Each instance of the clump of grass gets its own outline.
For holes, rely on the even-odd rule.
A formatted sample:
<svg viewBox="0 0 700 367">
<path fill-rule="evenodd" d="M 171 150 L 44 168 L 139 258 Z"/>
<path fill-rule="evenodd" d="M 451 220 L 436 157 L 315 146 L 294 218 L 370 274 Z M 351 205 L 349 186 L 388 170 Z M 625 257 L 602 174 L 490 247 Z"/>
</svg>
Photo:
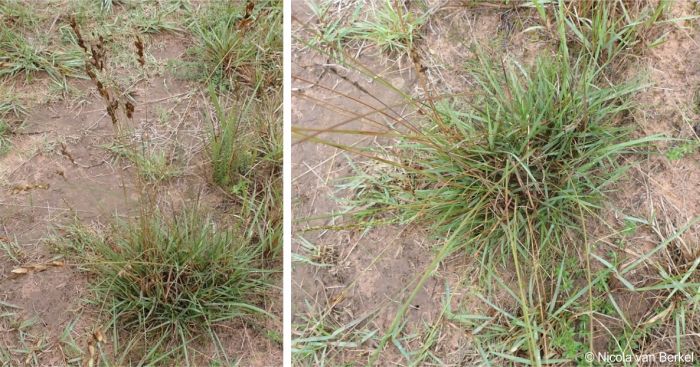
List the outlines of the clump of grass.
<svg viewBox="0 0 700 367">
<path fill-rule="evenodd" d="M 334 3 L 330 1 L 309 2 L 309 7 L 316 19 L 315 26 L 317 30 L 304 40 L 305 44 L 312 49 L 320 49 L 325 50 L 335 58 L 342 59 L 344 44 L 349 40 L 355 30 L 347 24 L 354 24 L 363 8 L 360 3 L 356 4 L 354 11 L 345 18 L 340 16 L 333 11 Z"/>
<path fill-rule="evenodd" d="M 654 31 L 658 24 L 664 17 L 671 5 L 670 1 L 660 0 L 655 5 L 650 1 L 631 1 L 623 0 L 606 2 L 588 1 L 582 1 L 561 6 L 560 10 L 554 9 L 554 14 L 564 22 L 569 32 L 567 36 L 572 47 L 577 48 L 587 53 L 602 65 L 608 65 L 614 62 L 624 61 L 625 54 L 641 45 L 652 47 L 663 41 L 663 36 Z"/>
<path fill-rule="evenodd" d="M 214 89 L 210 86 L 210 99 L 214 107 L 217 124 L 215 126 L 210 143 L 210 152 L 213 170 L 213 179 L 215 183 L 234 192 L 241 192 L 246 186 L 245 177 L 252 167 L 257 158 L 253 137 L 247 134 L 242 120 L 250 114 L 250 100 L 239 110 L 226 110 L 222 105 Z"/>
<path fill-rule="evenodd" d="M 281 128 L 278 97 L 267 98 L 262 101 L 257 101 L 252 98 L 247 99 L 243 104 L 227 108 L 211 86 L 210 97 L 214 110 L 211 120 L 214 128 L 210 139 L 210 152 L 213 170 L 212 176 L 215 183 L 235 194 L 256 183 L 257 178 L 261 178 L 278 175 L 282 159 Z"/>
<path fill-rule="evenodd" d="M 46 45 L 36 44 L 26 37 L 8 28 L 4 28 L 0 33 L 0 77 L 13 76 L 24 73 L 27 78 L 33 73 L 43 71 L 55 78 L 61 79 L 65 77 L 82 75 L 83 64 L 83 58 L 80 50 L 72 47 L 64 50 L 56 50 Z"/>
<path fill-rule="evenodd" d="M 195 55 L 199 59 L 195 62 L 203 69 L 204 79 L 219 86 L 231 87 L 230 77 L 255 87 L 259 85 L 268 86 L 281 85 L 281 61 L 282 39 L 281 35 L 282 9 L 280 0 L 267 0 L 256 3 L 252 6 L 216 3 L 206 8 L 203 12 L 193 15 L 190 28 L 198 40 L 199 45 L 190 50 L 190 54 Z"/>
<path fill-rule="evenodd" d="M 194 350 L 190 345 L 193 341 L 208 337 L 214 345 L 219 345 L 215 325 L 238 318 L 253 321 L 256 317 L 268 314 L 256 305 L 267 286 L 266 271 L 260 269 L 261 245 L 247 241 L 237 228 L 220 227 L 199 210 L 190 210 L 168 216 L 158 211 L 143 213 L 139 219 L 118 223 L 105 234 L 74 227 L 67 234 L 69 248 L 75 250 L 84 270 L 92 275 L 94 296 L 91 300 L 107 313 L 106 319 L 118 341 L 130 336 L 123 348 L 121 364 L 129 360 L 133 363 L 139 359 L 141 364 L 151 365 L 164 362 L 161 358 L 172 358 L 192 364 Z"/>
<path fill-rule="evenodd" d="M 163 9 L 159 7 L 152 9 L 140 9 L 130 14 L 128 20 L 130 24 L 130 27 L 136 30 L 142 34 L 155 34 L 163 32 L 178 32 L 182 30 L 178 23 L 170 19 L 173 13 L 175 13 L 178 9 L 174 3 L 171 7 Z"/>
<path fill-rule="evenodd" d="M 15 0 L 4 0 L 0 5 L 0 19 L 5 27 L 11 27 L 16 29 L 21 28 L 25 30 L 32 30 L 38 23 L 40 17 L 33 11 L 32 7 Z"/>
<path fill-rule="evenodd" d="M 279 96 L 265 97 L 260 101 L 250 98 L 240 106 L 227 109 L 212 86 L 210 90 L 210 99 L 214 108 L 214 113 L 211 117 L 214 126 L 209 147 L 212 165 L 212 177 L 214 182 L 242 203 L 243 217 L 250 219 L 247 225 L 249 237 L 262 240 L 268 244 L 266 248 L 276 253 L 281 249 L 281 211 L 278 204 L 281 197 L 282 126 L 279 108 Z"/>
<path fill-rule="evenodd" d="M 580 209 L 593 210 L 598 207 L 606 189 L 620 173 L 616 159 L 644 141 L 630 141 L 619 123 L 629 104 L 624 98 L 640 88 L 633 84 L 614 86 L 597 86 L 598 68 L 580 58 L 572 63 L 565 55 L 560 58 L 541 58 L 530 69 L 515 62 L 497 66 L 483 56 L 474 71 L 481 92 L 467 109 L 448 103 L 438 103 L 429 125 L 418 131 L 405 133 L 392 151 L 383 150 L 373 153 L 379 157 L 392 154 L 381 163 L 399 168 L 394 178 L 384 178 L 381 187 L 364 175 L 346 185 L 357 193 L 351 206 L 362 209 L 353 212 L 362 219 L 393 212 L 399 222 L 427 221 L 435 226 L 439 233 L 452 233 L 458 229 L 468 240 L 461 245 L 492 260 L 494 254 L 509 255 L 506 238 L 512 235 L 526 243 L 538 243 L 544 252 L 550 244 L 557 244 L 573 229 L 578 228 L 576 217 Z"/>
<path fill-rule="evenodd" d="M 398 8 L 396 2 L 390 0 L 386 0 L 377 8 L 372 8 L 367 19 L 353 24 L 350 38 L 367 41 L 377 46 L 384 52 L 393 55 L 403 55 L 412 49 L 419 30 L 424 25 L 427 20 L 427 14 L 418 15 L 403 6 L 403 2 Z"/>
</svg>

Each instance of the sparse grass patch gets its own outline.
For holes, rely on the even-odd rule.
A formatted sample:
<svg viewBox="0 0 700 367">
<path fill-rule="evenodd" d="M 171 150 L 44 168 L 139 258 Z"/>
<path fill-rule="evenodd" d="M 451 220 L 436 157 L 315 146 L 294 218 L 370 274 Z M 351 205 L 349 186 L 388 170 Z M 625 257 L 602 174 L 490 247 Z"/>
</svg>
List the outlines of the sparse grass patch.
<svg viewBox="0 0 700 367">
<path fill-rule="evenodd" d="M 142 149 L 129 147 L 118 143 L 113 144 L 106 147 L 118 156 L 126 159 L 133 163 L 137 169 L 139 176 L 147 182 L 154 183 L 167 180 L 180 174 L 180 169 L 176 167 L 165 151 L 161 149 L 143 147 Z"/>
<path fill-rule="evenodd" d="M 0 341 L 0 362 L 4 366 L 13 366 L 17 365 L 32 366 L 39 366 L 39 357 L 49 346 L 46 335 L 39 333 L 34 326 L 40 322 L 37 318 L 25 318 L 21 313 L 21 307 L 6 302 L 0 301 L 0 326 L 3 330 L 3 337 Z"/>
<path fill-rule="evenodd" d="M 15 266 L 21 264 L 25 257 L 24 253 L 19 245 L 15 241 L 11 241 L 3 239 L 0 239 L 0 250 L 2 250 L 2 255 L 0 258 L 5 258 L 12 262 Z"/>
<path fill-rule="evenodd" d="M 220 227 L 201 211 L 191 210 L 169 216 L 157 210 L 143 214 L 140 218 L 116 224 L 106 233 L 71 227 L 66 235 L 67 247 L 73 250 L 83 269 L 91 275 L 94 294 L 90 301 L 106 313 L 104 319 L 115 338 L 114 347 L 120 358 L 115 363 L 149 365 L 178 361 L 192 366 L 201 356 L 195 346 L 205 340 L 217 347 L 217 358 L 227 359 L 225 350 L 221 347 L 215 326 L 236 319 L 252 322 L 268 313 L 258 305 L 267 287 L 267 271 L 260 268 L 262 246 L 247 240 L 238 228 Z"/>
<path fill-rule="evenodd" d="M 353 11 L 341 16 L 341 12 L 336 12 L 334 8 L 343 6 L 331 0 L 313 1 L 308 5 L 318 20 L 315 33 L 311 34 L 309 38 L 304 40 L 307 46 L 320 49 L 331 54 L 335 58 L 342 60 L 347 44 L 357 43 L 362 44 L 367 43 L 371 46 L 378 48 L 380 52 L 390 56 L 400 57 L 406 55 L 414 46 L 415 41 L 419 34 L 420 28 L 428 21 L 428 13 L 407 8 L 404 3 L 399 3 L 389 0 L 380 1 L 376 4 L 359 2 L 355 4 Z"/>
<path fill-rule="evenodd" d="M 320 315 L 325 311 L 317 309 L 308 303 L 304 306 L 307 308 L 305 315 L 301 310 L 296 311 L 296 316 L 304 320 L 296 326 L 301 326 L 299 331 L 300 335 L 292 340 L 292 357 L 294 366 L 333 366 L 338 365 L 332 357 L 340 350 L 358 348 L 366 342 L 376 338 L 376 330 L 369 330 L 362 326 L 366 317 L 361 317 L 342 326 Z"/>
<path fill-rule="evenodd" d="M 696 140 L 688 140 L 690 141 L 685 141 L 669 149 L 666 153 L 666 157 L 670 160 L 679 160 L 698 151 L 700 148 L 700 141 Z"/>
<path fill-rule="evenodd" d="M 6 153 L 9 149 L 11 145 L 11 141 L 9 140 L 9 136 L 11 132 L 9 126 L 4 120 L 0 119 L 0 155 Z"/>
<path fill-rule="evenodd" d="M 11 145 L 10 136 L 13 132 L 13 125 L 15 128 L 15 121 L 27 115 L 27 112 L 21 104 L 13 100 L 5 101 L 0 101 L 0 156 L 8 151 Z M 10 97 L 11 100 L 14 97 Z"/>
</svg>

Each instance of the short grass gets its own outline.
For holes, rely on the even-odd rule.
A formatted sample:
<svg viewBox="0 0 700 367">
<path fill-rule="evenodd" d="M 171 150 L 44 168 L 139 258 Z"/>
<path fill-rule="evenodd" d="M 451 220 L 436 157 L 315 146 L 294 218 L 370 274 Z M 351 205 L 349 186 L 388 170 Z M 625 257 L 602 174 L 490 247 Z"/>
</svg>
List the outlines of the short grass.
<svg viewBox="0 0 700 367">
<path fill-rule="evenodd" d="M 2 155 L 10 149 L 11 143 L 9 136 L 11 132 L 10 126 L 4 120 L 0 120 L 0 155 Z"/>
<path fill-rule="evenodd" d="M 397 6 L 399 3 L 389 0 L 382 1 L 377 6 L 370 9 L 367 19 L 353 24 L 353 30 L 349 38 L 367 42 L 370 45 L 378 47 L 382 52 L 391 55 L 403 55 L 414 48 L 414 42 L 420 29 L 427 22 L 427 14 L 417 14 L 413 11 L 402 5 Z"/>
<path fill-rule="evenodd" d="M 207 340 L 219 348 L 217 358 L 230 358 L 221 344 L 216 326 L 237 319 L 253 322 L 268 314 L 259 304 L 268 285 L 268 271 L 261 270 L 262 246 L 247 240 L 239 228 L 220 227 L 201 211 L 193 209 L 169 216 L 157 211 L 142 214 L 138 219 L 118 223 L 105 233 L 89 230 L 81 226 L 69 228 L 66 235 L 66 245 L 78 259 L 83 270 L 91 275 L 93 296 L 89 299 L 101 312 L 105 323 L 104 331 L 112 337 L 118 364 L 150 365 L 175 362 L 191 365 L 202 358 L 196 347 Z"/>
<path fill-rule="evenodd" d="M 422 1 L 416 2 L 419 9 L 409 9 L 405 4 L 389 0 L 382 0 L 375 2 L 351 2 L 346 4 L 331 0 L 311 1 L 310 8 L 318 20 L 314 31 L 302 42 L 311 48 L 323 50 L 342 61 L 346 46 L 355 44 L 364 45 L 377 49 L 379 53 L 391 57 L 399 58 L 406 55 L 414 46 L 415 39 L 419 34 L 420 29 L 425 25 L 429 16 Z M 351 12 L 340 10 L 349 6 L 353 8 Z"/>
<path fill-rule="evenodd" d="M 6 366 L 23 365 L 39 365 L 39 356 L 49 348 L 46 335 L 38 332 L 32 328 L 40 322 L 35 318 L 28 319 L 21 314 L 21 307 L 5 302 L 0 302 L 0 326 L 4 329 L 4 338 L 14 338 L 13 343 L 8 343 L 6 339 L 0 339 L 4 342 L 0 346 L 0 363 Z"/>
<path fill-rule="evenodd" d="M 19 33 L 9 28 L 4 28 L 0 33 L 0 77 L 12 77 L 18 75 L 24 75 L 26 79 L 38 72 L 46 72 L 52 77 L 60 80 L 66 77 L 82 76 L 83 62 L 82 52 L 74 44 L 58 48 L 49 44 L 47 38 L 40 36 L 36 39 L 30 39 Z"/>
<path fill-rule="evenodd" d="M 0 96 L 0 156 L 8 152 L 11 146 L 11 140 L 10 138 L 15 128 L 20 124 L 22 119 L 27 115 L 26 109 L 11 95 L 12 91 L 9 91 L 10 97 L 4 94 Z"/>
</svg>

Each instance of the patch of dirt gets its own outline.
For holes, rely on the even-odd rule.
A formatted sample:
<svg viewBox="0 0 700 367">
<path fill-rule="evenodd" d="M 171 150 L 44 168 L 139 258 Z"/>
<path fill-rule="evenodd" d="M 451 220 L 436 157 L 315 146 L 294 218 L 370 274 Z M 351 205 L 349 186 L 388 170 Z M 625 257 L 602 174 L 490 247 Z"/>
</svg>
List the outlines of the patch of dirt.
<svg viewBox="0 0 700 367">
<path fill-rule="evenodd" d="M 635 119 L 645 135 L 660 134 L 673 138 L 692 139 L 700 139 L 693 130 L 700 122 L 700 110 L 697 105 L 697 94 L 700 89 L 700 65 L 696 62 L 700 57 L 700 22 L 696 19 L 691 21 L 682 21 L 672 28 L 662 44 L 650 50 L 641 64 L 653 85 L 639 96 L 639 111 Z M 645 198 L 636 203 L 638 211 L 647 212 L 652 209 L 675 227 L 680 228 L 700 215 L 700 148 L 676 160 L 670 160 L 663 154 L 657 155 L 639 169 L 644 181 Z M 700 225 L 695 225 L 683 237 L 689 259 L 700 256 Z M 670 18 L 678 18 L 698 16 L 692 2 L 673 2 Z M 679 144 L 670 142 L 660 145 L 661 154 Z"/>
</svg>

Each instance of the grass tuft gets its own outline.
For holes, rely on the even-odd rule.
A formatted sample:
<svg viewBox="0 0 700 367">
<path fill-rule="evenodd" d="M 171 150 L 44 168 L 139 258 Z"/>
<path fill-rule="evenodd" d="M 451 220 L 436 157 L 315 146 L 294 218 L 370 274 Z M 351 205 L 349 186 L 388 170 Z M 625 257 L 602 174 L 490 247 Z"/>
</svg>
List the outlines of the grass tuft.
<svg viewBox="0 0 700 367">
<path fill-rule="evenodd" d="M 259 269 L 261 247 L 246 240 L 236 228 L 219 228 L 210 218 L 195 209 L 167 217 L 159 212 L 145 213 L 137 220 L 119 223 L 105 235 L 79 228 L 71 228 L 67 236 L 69 248 L 73 249 L 81 261 L 83 268 L 93 276 L 94 303 L 101 306 L 108 314 L 109 327 L 113 328 L 117 336 L 131 335 L 122 352 L 123 358 L 139 356 L 146 365 L 158 362 L 149 358 L 162 355 L 163 350 L 176 350 L 181 357 L 191 355 L 190 343 L 197 338 L 215 335 L 214 325 L 238 318 L 250 320 L 267 312 L 255 305 L 267 286 L 266 271 Z"/>
<path fill-rule="evenodd" d="M 414 134 L 405 134 L 391 151 L 384 149 L 375 152 L 375 156 L 391 156 L 381 164 L 395 166 L 389 175 L 364 174 L 345 184 L 357 194 L 350 206 L 363 209 L 352 211 L 363 220 L 392 212 L 398 221 L 406 223 L 415 221 L 433 223 L 439 233 L 451 233 L 461 227 L 466 240 L 460 243 L 471 252 L 509 257 L 508 236 L 514 236 L 524 243 L 538 243 L 544 254 L 550 244 L 556 244 L 578 226 L 576 218 L 577 209 L 592 210 L 598 207 L 606 189 L 622 173 L 616 159 L 647 140 L 630 141 L 627 130 L 619 125 L 630 105 L 624 98 L 639 89 L 639 85 L 597 86 L 598 68 L 580 58 L 571 67 L 567 58 L 558 59 L 542 58 L 529 68 L 514 62 L 499 66 L 481 56 L 479 66 L 473 69 L 481 92 L 468 107 L 464 108 L 455 103 L 441 102 L 435 106 L 436 113 L 424 129 Z"/>
<path fill-rule="evenodd" d="M 353 30 L 349 37 L 363 41 L 367 41 L 378 47 L 384 52 L 391 55 L 402 55 L 413 49 L 415 40 L 421 27 L 427 22 L 427 14 L 419 15 L 402 6 L 397 6 L 396 2 L 390 0 L 386 0 L 380 4 L 378 8 L 372 8 L 368 19 L 353 24 Z"/>
<path fill-rule="evenodd" d="M 588 54 L 602 65 L 608 65 L 622 61 L 634 51 L 639 51 L 641 46 L 653 47 L 663 41 L 665 35 L 660 35 L 655 29 L 669 11 L 671 5 L 671 1 L 661 0 L 654 4 L 650 1 L 631 1 L 623 0 L 600 3 L 595 1 L 584 1 L 568 4 L 555 13 L 567 26 L 569 43 L 579 51 Z"/>
<path fill-rule="evenodd" d="M 389 0 L 382 1 L 376 6 L 370 5 L 369 10 L 363 13 L 368 4 L 357 2 L 350 14 L 344 17 L 339 17 L 334 8 L 343 6 L 333 0 L 310 2 L 309 7 L 318 20 L 315 26 L 317 31 L 304 41 L 307 46 L 314 49 L 322 49 L 330 53 L 334 58 L 343 59 L 343 54 L 350 44 L 357 43 L 368 43 L 371 47 L 375 47 L 386 55 L 401 57 L 411 51 L 422 27 L 424 26 L 428 19 L 428 14 L 413 11 L 402 4 L 398 6 L 396 2 Z"/>
<path fill-rule="evenodd" d="M 27 77 L 36 72 L 44 71 L 54 78 L 61 79 L 65 77 L 82 75 L 83 63 L 83 57 L 79 49 L 73 47 L 65 50 L 56 50 L 35 40 L 34 42 L 26 37 L 8 28 L 0 30 L 0 77 L 12 77 L 22 73 Z"/>
<path fill-rule="evenodd" d="M 196 63 L 201 69 L 207 85 L 211 81 L 218 86 L 233 88 L 232 78 L 254 87 L 281 84 L 281 59 L 282 39 L 281 35 L 282 9 L 280 0 L 267 0 L 254 3 L 252 7 L 248 6 L 218 3 L 213 4 L 200 13 L 193 15 L 190 28 L 199 43 L 188 52 L 198 58 Z"/>
</svg>

